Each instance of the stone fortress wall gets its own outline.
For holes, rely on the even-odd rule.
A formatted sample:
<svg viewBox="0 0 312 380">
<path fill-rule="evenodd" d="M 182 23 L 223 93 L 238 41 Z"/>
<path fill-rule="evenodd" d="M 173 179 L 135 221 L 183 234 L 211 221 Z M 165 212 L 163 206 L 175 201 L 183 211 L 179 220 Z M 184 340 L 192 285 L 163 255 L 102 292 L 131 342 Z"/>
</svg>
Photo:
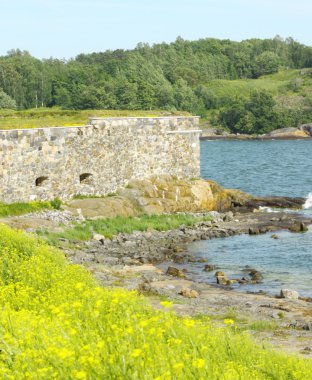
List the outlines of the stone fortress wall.
<svg viewBox="0 0 312 380">
<path fill-rule="evenodd" d="M 68 199 L 78 194 L 89 195 L 104 195 L 115 191 L 120 187 L 127 185 L 130 179 L 141 179 L 159 175 L 168 174 L 183 178 L 199 177 L 200 173 L 199 117 L 167 117 L 143 118 L 136 118 L 98 118 L 90 119 L 90 125 L 78 127 L 63 127 L 11 130 L 0 131 L 0 201 L 8 203 L 20 201 L 43 200 L 50 200 L 58 197 L 64 200 Z"/>
</svg>

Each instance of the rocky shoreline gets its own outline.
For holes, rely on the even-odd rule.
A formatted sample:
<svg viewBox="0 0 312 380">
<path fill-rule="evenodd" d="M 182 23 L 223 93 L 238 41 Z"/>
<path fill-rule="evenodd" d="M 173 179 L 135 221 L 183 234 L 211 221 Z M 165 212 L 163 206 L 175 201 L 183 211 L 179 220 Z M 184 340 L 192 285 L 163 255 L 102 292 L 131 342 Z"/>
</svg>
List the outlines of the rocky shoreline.
<svg viewBox="0 0 312 380">
<path fill-rule="evenodd" d="M 273 131 L 266 134 L 256 135 L 244 134 L 236 133 L 232 133 L 222 130 L 218 128 L 208 127 L 204 125 L 202 131 L 201 140 L 312 140 L 312 124 L 304 124 L 297 128 L 292 127 L 286 128 L 281 128 Z"/>
<path fill-rule="evenodd" d="M 93 240 L 69 249 L 63 249 L 69 259 L 76 264 L 84 265 L 99 281 L 104 286 L 118 286 L 138 291 L 146 296 L 155 307 L 159 307 L 159 299 L 165 297 L 173 302 L 173 309 L 180 315 L 206 315 L 220 322 L 224 316 L 235 314 L 236 318 L 243 327 L 247 323 L 274 323 L 275 327 L 274 331 L 257 331 L 257 338 L 267 340 L 286 350 L 312 357 L 311 337 L 312 325 L 312 299 L 305 299 L 286 292 L 282 298 L 259 293 L 255 294 L 236 292 L 231 287 L 231 282 L 223 282 L 216 271 L 216 285 L 195 282 L 188 278 L 188 274 L 174 266 L 181 263 L 202 262 L 203 270 L 210 265 L 202 259 L 195 259 L 187 250 L 187 245 L 194 241 L 245 234 L 273 233 L 284 228 L 294 232 L 305 231 L 307 226 L 312 223 L 312 218 L 307 218 L 300 214 L 279 212 L 249 212 L 234 214 L 230 212 L 222 213 L 212 212 L 213 221 L 199 222 L 193 228 L 182 226 L 176 230 L 161 232 L 156 231 L 138 232 L 131 234 L 120 234 L 108 240 L 98 234 Z M 159 270 L 158 264 L 165 261 L 171 263 L 166 271 Z M 256 271 L 249 276 L 249 281 L 255 280 Z M 281 334 L 276 337 L 276 330 Z"/>
<path fill-rule="evenodd" d="M 312 223 L 312 218 L 296 212 L 259 212 L 259 207 L 279 207 L 300 209 L 306 200 L 301 198 L 274 197 L 256 198 L 237 191 L 223 189 L 211 181 L 196 180 L 189 182 L 168 178 L 156 179 L 158 180 L 136 182 L 113 197 L 75 200 L 65 205 L 63 211 L 48 210 L 35 214 L 1 219 L 12 227 L 34 232 L 40 227 L 52 232 L 69 227 L 73 222 L 83 223 L 85 219 L 100 218 L 117 215 L 134 216 L 144 213 L 184 213 L 199 217 L 210 216 L 210 221 L 200 221 L 192 227 L 182 226 L 178 229 L 160 232 L 152 229 L 144 232 L 121 233 L 109 239 L 95 233 L 90 241 L 68 241 L 60 237 L 58 245 L 72 263 L 85 266 L 104 287 L 121 287 L 142 293 L 154 307 L 161 308 L 160 301 L 164 299 L 172 301 L 172 310 L 182 315 L 210 317 L 218 324 L 222 324 L 224 318 L 233 318 L 238 327 L 247 330 L 256 335 L 257 339 L 268 341 L 286 350 L 312 357 L 311 335 L 312 331 L 312 306 L 311 299 L 300 298 L 296 292 L 283 291 L 282 298 L 260 293 L 250 294 L 233 290 L 232 281 L 252 283 L 262 280 L 257 268 L 247 268 L 243 278 L 227 278 L 220 268 L 216 268 L 202 258 L 197 258 L 188 253 L 188 245 L 195 241 L 206 240 L 243 234 L 253 235 L 270 233 L 273 239 L 275 231 L 284 229 L 297 233 L 305 232 Z M 203 271 L 212 271 L 215 275 L 215 284 L 195 282 L 187 272 L 179 268 L 179 264 L 195 263 L 202 265 Z M 199 212 L 208 209 L 218 208 L 219 212 L 213 211 Z M 160 270 L 165 261 L 166 266 Z"/>
<path fill-rule="evenodd" d="M 312 219 L 302 215 L 294 213 L 290 214 L 281 212 L 255 212 L 239 214 L 234 215 L 232 211 L 224 213 L 212 212 L 193 214 L 199 216 L 212 216 L 213 221 L 203 221 L 199 222 L 193 227 L 182 226 L 178 229 L 161 232 L 154 230 L 143 232 L 138 231 L 131 234 L 120 233 L 111 239 L 106 239 L 101 235 L 95 234 L 93 239 L 83 244 L 83 246 L 79 245 L 77 250 L 71 250 L 67 252 L 73 259 L 77 263 L 82 264 L 86 262 L 94 262 L 106 265 L 130 265 L 153 264 L 169 260 L 180 263 L 181 261 L 193 260 L 187 252 L 187 244 L 196 241 L 223 237 L 227 237 L 239 234 L 249 234 L 253 235 L 277 231 L 283 229 L 287 229 L 293 232 L 303 232 L 307 230 L 307 225 L 312 224 Z"/>
</svg>

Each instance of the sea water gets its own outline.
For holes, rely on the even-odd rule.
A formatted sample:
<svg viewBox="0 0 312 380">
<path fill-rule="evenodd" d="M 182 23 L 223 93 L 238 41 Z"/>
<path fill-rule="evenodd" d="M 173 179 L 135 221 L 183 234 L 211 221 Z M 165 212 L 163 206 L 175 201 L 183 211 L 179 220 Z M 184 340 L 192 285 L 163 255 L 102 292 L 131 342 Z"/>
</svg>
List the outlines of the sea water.
<svg viewBox="0 0 312 380">
<path fill-rule="evenodd" d="M 213 179 L 225 188 L 235 188 L 257 196 L 278 195 L 307 198 L 304 207 L 301 212 L 312 215 L 312 140 L 305 141 L 299 140 L 277 141 L 218 141 L 201 141 L 201 177 L 208 179 Z M 195 242 L 189 246 L 189 250 L 193 255 L 206 258 L 210 264 L 214 264 L 230 278 L 240 278 L 248 274 L 243 270 L 247 265 L 260 271 L 264 277 L 262 284 L 248 285 L 232 285 L 239 291 L 251 291 L 256 292 L 262 290 L 272 294 L 278 294 L 283 287 L 298 291 L 300 295 L 312 297 L 312 226 L 307 233 L 299 234 L 283 231 L 277 233 L 279 239 L 273 239 L 270 233 L 257 236 L 242 235 L 226 238 Z M 203 271 L 204 264 L 190 263 L 187 266 L 189 277 L 201 281 L 209 283 L 215 283 L 214 272 L 209 273 Z"/>
</svg>

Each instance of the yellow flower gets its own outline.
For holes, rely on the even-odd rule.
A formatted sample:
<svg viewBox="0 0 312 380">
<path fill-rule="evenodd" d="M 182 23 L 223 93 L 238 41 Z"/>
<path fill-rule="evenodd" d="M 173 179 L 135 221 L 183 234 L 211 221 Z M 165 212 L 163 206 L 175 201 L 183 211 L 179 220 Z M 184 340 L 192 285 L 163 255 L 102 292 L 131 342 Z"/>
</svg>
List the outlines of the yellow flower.
<svg viewBox="0 0 312 380">
<path fill-rule="evenodd" d="M 134 349 L 132 353 L 131 354 L 132 357 L 136 358 L 140 356 L 142 352 L 142 350 L 140 349 Z"/>
<path fill-rule="evenodd" d="M 54 307 L 52 311 L 52 314 L 57 314 L 61 313 L 61 312 L 60 308 L 56 307 Z"/>
<path fill-rule="evenodd" d="M 87 373 L 84 371 L 74 371 L 73 374 L 74 378 L 80 380 L 85 380 L 87 377 Z"/>
<path fill-rule="evenodd" d="M 148 321 L 146 320 L 142 320 L 144 321 L 140 321 L 138 325 L 141 327 L 146 327 L 148 325 Z"/>
<path fill-rule="evenodd" d="M 195 323 L 195 321 L 191 319 L 184 319 L 183 322 L 185 326 L 189 327 L 193 327 Z"/>
<path fill-rule="evenodd" d="M 71 328 L 69 332 L 69 334 L 73 336 L 76 335 L 77 335 L 77 330 L 76 330 L 72 328 Z"/>
<path fill-rule="evenodd" d="M 81 290 L 83 288 L 84 284 L 80 282 L 76 283 L 75 287 L 77 290 Z"/>
<path fill-rule="evenodd" d="M 77 309 L 82 307 L 82 303 L 78 301 L 74 301 L 76 302 L 73 302 L 72 306 L 73 308 L 77 308 Z"/>
<path fill-rule="evenodd" d="M 174 345 L 178 345 L 182 344 L 182 340 L 181 339 L 173 338 L 169 338 L 167 341 L 168 344 L 172 346 Z"/>
<path fill-rule="evenodd" d="M 224 321 L 224 324 L 229 325 L 233 325 L 234 324 L 234 320 L 230 319 L 224 319 L 223 323 Z"/>
<path fill-rule="evenodd" d="M 163 301 L 159 303 L 161 304 L 160 305 L 164 307 L 164 308 L 168 308 L 172 307 L 173 303 L 169 301 Z"/>
<path fill-rule="evenodd" d="M 61 359 L 66 359 L 72 356 L 74 356 L 74 352 L 70 350 L 67 349 L 67 348 L 64 348 L 60 349 L 57 353 L 58 357 Z"/>
<path fill-rule="evenodd" d="M 205 366 L 205 362 L 204 359 L 194 359 L 192 363 L 193 367 L 200 369 L 204 367 Z"/>
<path fill-rule="evenodd" d="M 96 344 L 97 348 L 99 348 L 100 349 L 104 347 L 105 345 L 106 344 L 102 341 L 100 341 Z"/>
<path fill-rule="evenodd" d="M 178 370 L 183 368 L 184 366 L 184 364 L 182 363 L 177 363 L 173 365 L 173 369 Z"/>
<path fill-rule="evenodd" d="M 95 304 L 96 308 L 98 308 L 102 305 L 103 301 L 101 300 L 97 300 Z"/>
</svg>

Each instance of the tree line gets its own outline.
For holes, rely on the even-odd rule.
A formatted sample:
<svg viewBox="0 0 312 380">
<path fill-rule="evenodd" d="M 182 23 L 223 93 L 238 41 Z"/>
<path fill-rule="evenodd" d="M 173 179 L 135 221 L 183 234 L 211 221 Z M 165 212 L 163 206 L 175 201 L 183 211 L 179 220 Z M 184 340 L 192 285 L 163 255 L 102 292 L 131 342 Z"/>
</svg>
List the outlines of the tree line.
<svg viewBox="0 0 312 380">
<path fill-rule="evenodd" d="M 263 75 L 277 72 L 281 68 L 297 68 L 312 67 L 312 47 L 303 45 L 291 38 L 283 39 L 278 36 L 272 39 L 252 39 L 238 42 L 208 38 L 195 41 L 188 41 L 178 37 L 175 42 L 150 45 L 140 42 L 134 50 L 119 50 L 88 54 L 81 54 L 67 61 L 53 58 L 40 60 L 32 56 L 26 51 L 12 50 L 0 58 L 0 108 L 10 108 L 25 109 L 43 106 L 48 107 L 58 106 L 68 109 L 118 109 L 143 110 L 156 109 L 188 111 L 202 115 L 208 110 L 220 107 L 220 99 L 216 99 L 209 87 L 209 81 L 216 79 L 234 79 L 257 78 Z"/>
</svg>

